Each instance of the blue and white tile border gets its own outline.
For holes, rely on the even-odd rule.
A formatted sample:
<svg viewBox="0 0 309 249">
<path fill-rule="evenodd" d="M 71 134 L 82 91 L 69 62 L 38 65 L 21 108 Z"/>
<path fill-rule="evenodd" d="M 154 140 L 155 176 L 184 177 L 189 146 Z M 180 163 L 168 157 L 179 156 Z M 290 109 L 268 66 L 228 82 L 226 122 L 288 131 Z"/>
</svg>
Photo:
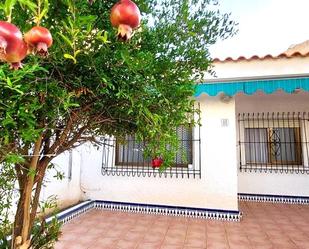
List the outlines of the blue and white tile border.
<svg viewBox="0 0 309 249">
<path fill-rule="evenodd" d="M 60 222 L 64 224 L 81 215 L 82 214 L 94 209 L 95 205 L 95 202 L 93 201 L 85 201 L 65 210 L 57 214 L 56 217 L 57 218 Z M 51 222 L 52 219 L 55 218 L 55 216 L 53 216 L 46 219 L 47 224 L 48 223 Z"/>
<path fill-rule="evenodd" d="M 238 196 L 238 200 L 241 201 L 260 202 L 280 203 L 287 204 L 299 204 L 308 205 L 309 203 L 309 197 L 305 196 L 296 196 L 276 195 L 253 194 L 243 193 L 239 193 Z"/>
<path fill-rule="evenodd" d="M 46 223 L 49 223 L 56 217 L 60 223 L 65 224 L 67 223 L 76 217 L 77 217 L 86 212 L 92 209 L 94 209 L 95 202 L 93 201 L 86 201 L 72 207 L 65 210 L 59 213 L 55 216 L 53 216 L 46 218 Z M 9 241 L 11 240 L 11 236 L 7 236 L 7 240 Z M 1 246 L 1 242 L 0 240 L 0 244 Z"/>
<path fill-rule="evenodd" d="M 240 221 L 242 214 L 238 211 L 220 210 L 212 209 L 194 208 L 188 207 L 170 206 L 160 205 L 142 204 L 132 203 L 116 202 L 108 201 L 99 200 L 95 201 L 86 201 L 68 209 L 63 211 L 56 216 L 60 222 L 64 224 L 69 222 L 74 218 L 90 210 L 94 209 L 115 211 L 147 214 L 162 215 L 185 217 L 219 220 L 224 221 Z M 52 218 L 48 218 L 46 222 L 50 222 Z"/>
<path fill-rule="evenodd" d="M 206 219 L 210 219 L 232 221 L 239 221 L 241 218 L 241 213 L 238 211 L 221 210 L 186 207 L 176 206 L 172 206 L 158 205 L 146 204 L 130 203 L 118 202 L 104 201 L 96 200 L 95 205 L 96 209 L 110 210 L 126 212 L 139 213 L 147 214 L 164 215 L 184 217 L 201 218 Z"/>
<path fill-rule="evenodd" d="M 76 205 L 57 214 L 56 216 L 59 221 L 64 224 L 81 215 L 82 214 L 94 209 L 115 211 L 147 214 L 162 215 L 208 219 L 227 221 L 240 221 L 242 217 L 242 213 L 239 211 L 222 210 L 175 206 L 156 205 L 148 204 L 118 202 L 99 200 L 93 201 L 89 200 Z M 238 201 L 264 202 L 290 204 L 298 204 L 309 205 L 309 196 L 295 196 L 273 195 L 267 195 L 243 193 L 238 193 Z M 50 222 L 53 217 L 46 218 L 46 222 Z"/>
</svg>

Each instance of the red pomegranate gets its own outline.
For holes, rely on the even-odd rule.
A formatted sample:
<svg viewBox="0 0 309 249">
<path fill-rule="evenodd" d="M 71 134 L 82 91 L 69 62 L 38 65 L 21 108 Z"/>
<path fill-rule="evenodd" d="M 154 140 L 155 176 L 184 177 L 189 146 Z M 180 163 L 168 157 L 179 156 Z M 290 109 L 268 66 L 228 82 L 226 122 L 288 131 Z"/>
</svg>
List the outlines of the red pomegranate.
<svg viewBox="0 0 309 249">
<path fill-rule="evenodd" d="M 11 63 L 11 68 L 16 69 L 18 69 L 22 67 L 21 61 L 27 56 L 27 46 L 23 40 L 22 34 L 20 30 L 13 24 L 4 21 L 0 21 L 0 60 L 5 61 Z"/>
<path fill-rule="evenodd" d="M 52 45 L 53 41 L 52 36 L 49 30 L 46 28 L 39 26 L 35 26 L 37 27 L 34 27 L 30 30 L 24 35 L 25 42 L 28 44 L 29 48 L 30 51 L 43 57 L 47 56 L 48 54 L 48 48 Z"/>
<path fill-rule="evenodd" d="M 6 54 L 5 57 L 5 61 L 10 63 L 11 65 L 11 69 L 17 70 L 23 67 L 21 61 L 27 56 L 28 48 L 27 44 L 23 41 L 19 43 L 19 44 L 16 48 L 16 50 Z"/>
<path fill-rule="evenodd" d="M 153 168 L 158 168 L 162 165 L 163 161 L 164 160 L 160 157 L 156 157 L 152 159 L 151 163 Z"/>
<path fill-rule="evenodd" d="M 111 12 L 110 18 L 112 26 L 118 28 L 118 33 L 117 35 L 119 40 L 128 41 L 132 36 L 133 29 L 137 28 L 140 24 L 141 17 L 139 9 L 135 3 L 130 0 L 121 0 L 118 2 L 112 7 Z"/>
</svg>

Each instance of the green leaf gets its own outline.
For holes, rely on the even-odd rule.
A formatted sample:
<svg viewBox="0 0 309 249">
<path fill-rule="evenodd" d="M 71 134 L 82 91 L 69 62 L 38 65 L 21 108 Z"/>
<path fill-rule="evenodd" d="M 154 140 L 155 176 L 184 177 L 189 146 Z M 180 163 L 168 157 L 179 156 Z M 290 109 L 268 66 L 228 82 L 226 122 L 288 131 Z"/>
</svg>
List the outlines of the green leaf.
<svg viewBox="0 0 309 249">
<path fill-rule="evenodd" d="M 11 89 L 13 90 L 20 94 L 21 95 L 23 95 L 25 93 L 17 88 L 20 88 L 21 85 L 18 85 L 15 87 Z"/>
<path fill-rule="evenodd" d="M 49 9 L 43 9 L 38 18 L 38 20 L 40 20 L 47 14 L 48 10 Z"/>
<path fill-rule="evenodd" d="M 70 103 L 66 102 L 65 104 L 64 102 L 64 108 L 66 111 L 71 108 L 77 107 L 81 106 L 77 103 Z"/>
<path fill-rule="evenodd" d="M 7 84 L 11 89 L 13 86 L 13 85 L 10 78 L 8 76 L 7 79 Z"/>
<path fill-rule="evenodd" d="M 80 55 L 81 51 L 82 50 L 77 50 L 76 52 L 75 50 L 74 57 L 75 59 L 79 53 Z"/>
<path fill-rule="evenodd" d="M 60 35 L 63 40 L 73 49 L 73 42 L 66 36 L 59 32 L 58 31 L 58 35 Z"/>
<path fill-rule="evenodd" d="M 97 19 L 97 16 L 93 15 L 87 15 L 85 16 L 79 16 L 78 19 L 80 25 L 86 25 L 93 22 Z"/>
<path fill-rule="evenodd" d="M 30 0 L 18 0 L 18 1 L 20 5 L 28 8 L 34 13 L 36 13 L 37 5 L 35 3 Z"/>
<path fill-rule="evenodd" d="M 17 92 L 22 95 L 25 93 L 18 88 L 21 88 L 21 85 L 19 85 L 13 86 L 13 84 L 10 78 L 8 76 L 6 82 L 7 82 L 7 86 L 5 86 L 5 88 L 9 88 L 9 89 Z"/>
<path fill-rule="evenodd" d="M 76 58 L 73 56 L 69 54 L 64 54 L 64 58 L 73 60 L 74 64 L 78 63 L 77 62 Z"/>
<path fill-rule="evenodd" d="M 112 42 L 108 41 L 108 32 L 106 31 L 101 31 L 97 33 L 96 39 L 100 40 L 101 41 L 104 43 L 110 43 Z M 103 36 L 102 34 L 103 32 Z"/>
<path fill-rule="evenodd" d="M 64 172 L 58 171 L 56 171 L 56 173 L 53 177 L 57 179 L 58 180 L 62 180 L 66 177 L 65 176 Z"/>
<path fill-rule="evenodd" d="M 7 78 L 5 77 L 5 73 L 4 73 L 3 69 L 0 69 L 0 80 Z"/>
<path fill-rule="evenodd" d="M 26 160 L 23 157 L 17 154 L 13 154 L 11 153 L 5 156 L 5 160 L 6 162 L 14 164 L 18 163 L 22 163 Z"/>
<path fill-rule="evenodd" d="M 17 1 L 18 0 L 6 0 L 4 4 L 4 10 L 5 14 L 7 17 L 11 15 L 11 12 Z"/>
<path fill-rule="evenodd" d="M 16 124 L 16 123 L 12 117 L 9 113 L 7 113 L 6 118 L 1 121 L 3 122 L 1 122 L 3 126 L 8 126 L 12 125 L 15 126 Z"/>
<path fill-rule="evenodd" d="M 28 169 L 27 177 L 28 176 L 32 178 L 34 178 L 36 174 L 36 169 L 33 169 L 32 168 Z"/>
<path fill-rule="evenodd" d="M 49 9 L 49 4 L 48 0 L 44 0 L 43 5 L 42 11 L 41 12 L 39 16 L 38 17 L 39 22 L 47 13 Z"/>
</svg>

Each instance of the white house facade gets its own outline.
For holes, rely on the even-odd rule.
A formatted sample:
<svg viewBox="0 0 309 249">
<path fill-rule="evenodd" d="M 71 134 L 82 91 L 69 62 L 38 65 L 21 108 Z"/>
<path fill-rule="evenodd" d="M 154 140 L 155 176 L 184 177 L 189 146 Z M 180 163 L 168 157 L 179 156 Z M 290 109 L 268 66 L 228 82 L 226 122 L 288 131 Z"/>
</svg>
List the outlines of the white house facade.
<svg viewBox="0 0 309 249">
<path fill-rule="evenodd" d="M 180 127 L 178 131 L 181 147 L 181 151 L 185 151 L 185 156 L 178 155 L 175 159 L 175 165 L 163 172 L 151 166 L 151 161 L 142 157 L 143 145 L 130 138 L 124 146 L 111 138 L 102 138 L 103 146 L 98 149 L 90 145 L 86 145 L 58 159 L 59 167 L 64 169 L 68 177 L 59 184 L 54 183 L 43 191 L 43 199 L 52 193 L 59 196 L 60 204 L 66 206 L 84 200 L 91 200 L 115 205 L 120 209 L 124 207 L 145 211 L 149 209 L 158 211 L 179 209 L 183 212 L 207 213 L 210 218 L 212 214 L 225 213 L 239 217 L 238 200 L 247 198 L 280 200 L 300 202 L 309 202 L 309 58 L 309 54 L 296 51 L 275 56 L 269 55 L 263 57 L 215 59 L 213 66 L 217 77 L 207 79 L 196 86 L 196 105 L 201 111 L 201 126 L 189 128 Z"/>
</svg>

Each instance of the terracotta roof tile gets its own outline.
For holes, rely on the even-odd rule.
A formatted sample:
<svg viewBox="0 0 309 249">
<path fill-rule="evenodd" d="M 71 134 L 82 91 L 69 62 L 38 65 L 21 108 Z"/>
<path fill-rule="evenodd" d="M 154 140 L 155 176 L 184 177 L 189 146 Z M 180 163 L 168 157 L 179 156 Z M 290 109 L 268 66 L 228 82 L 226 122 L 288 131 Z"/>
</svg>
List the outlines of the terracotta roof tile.
<svg viewBox="0 0 309 249">
<path fill-rule="evenodd" d="M 262 60 L 269 59 L 291 58 L 298 57 L 305 57 L 309 56 L 309 40 L 299 44 L 294 45 L 288 48 L 285 52 L 281 53 L 278 55 L 266 54 L 268 55 L 262 56 L 254 55 L 250 57 L 240 56 L 237 58 L 228 57 L 224 59 L 216 58 L 213 59 L 213 62 L 220 62 L 235 61 L 233 62 L 242 61 Z"/>
<path fill-rule="evenodd" d="M 224 59 L 216 58 L 213 59 L 213 62 L 217 62 L 238 61 L 247 61 L 258 60 L 273 59 L 286 58 L 301 57 L 305 57 L 309 56 L 309 52 L 304 54 L 299 52 L 291 53 L 293 54 L 288 54 L 284 52 L 278 55 L 272 55 L 270 54 L 263 56 L 254 55 L 250 57 L 247 57 L 241 56 L 237 58 L 228 57 Z"/>
<path fill-rule="evenodd" d="M 309 40 L 306 41 L 295 45 L 290 46 L 285 52 L 287 55 L 291 55 L 296 53 L 297 52 L 301 54 L 308 54 L 309 52 Z"/>
</svg>

